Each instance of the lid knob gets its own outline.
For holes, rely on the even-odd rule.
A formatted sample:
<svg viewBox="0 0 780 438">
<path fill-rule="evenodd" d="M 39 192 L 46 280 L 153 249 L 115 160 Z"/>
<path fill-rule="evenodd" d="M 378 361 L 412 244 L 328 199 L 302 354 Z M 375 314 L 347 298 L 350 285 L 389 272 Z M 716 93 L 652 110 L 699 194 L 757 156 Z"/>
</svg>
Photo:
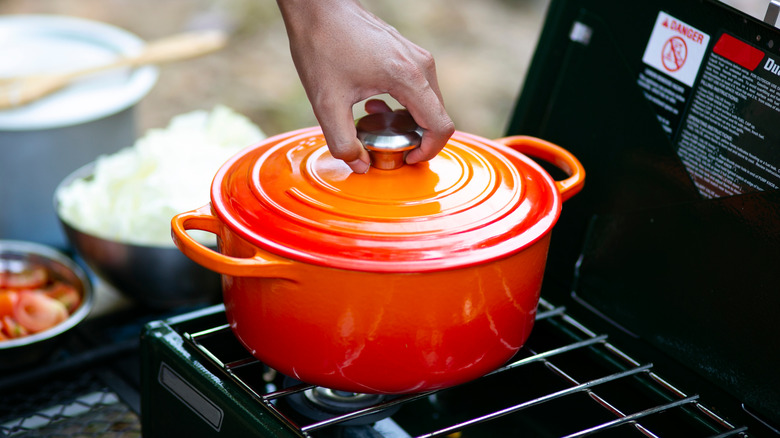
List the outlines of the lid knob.
<svg viewBox="0 0 780 438">
<path fill-rule="evenodd" d="M 371 165 L 381 170 L 391 170 L 403 166 L 406 154 L 411 150 L 419 146 L 422 138 L 422 130 L 407 111 L 398 112 L 384 112 L 367 115 L 358 120 L 356 124 L 357 136 L 369 153 L 371 160 Z"/>
</svg>

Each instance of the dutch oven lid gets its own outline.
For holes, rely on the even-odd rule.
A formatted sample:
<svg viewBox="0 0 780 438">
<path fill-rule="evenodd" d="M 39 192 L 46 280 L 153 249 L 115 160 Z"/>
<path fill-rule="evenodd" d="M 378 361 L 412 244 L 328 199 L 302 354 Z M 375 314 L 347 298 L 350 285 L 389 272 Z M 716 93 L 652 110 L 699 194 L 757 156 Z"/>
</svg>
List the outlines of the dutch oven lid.
<svg viewBox="0 0 780 438">
<path fill-rule="evenodd" d="M 511 255 L 534 243 L 548 232 L 557 220 L 561 207 L 560 197 L 552 178 L 530 158 L 504 145 L 457 131 L 442 151 L 430 161 L 389 170 L 372 168 L 365 174 L 354 174 L 346 164 L 330 155 L 322 131 L 317 127 L 279 135 L 247 149 L 226 162 L 215 176 L 211 195 L 214 212 L 226 226 L 252 244 L 288 259 L 337 268 L 375 272 L 420 272 L 467 267 Z"/>
</svg>

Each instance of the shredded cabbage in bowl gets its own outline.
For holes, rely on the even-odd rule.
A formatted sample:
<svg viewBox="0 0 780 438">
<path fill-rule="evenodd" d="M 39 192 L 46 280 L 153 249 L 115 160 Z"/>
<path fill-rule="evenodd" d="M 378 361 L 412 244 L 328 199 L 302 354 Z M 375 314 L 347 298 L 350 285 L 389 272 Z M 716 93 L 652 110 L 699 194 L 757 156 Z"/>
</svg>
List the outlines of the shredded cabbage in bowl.
<svg viewBox="0 0 780 438">
<path fill-rule="evenodd" d="M 141 245 L 174 246 L 170 234 L 170 220 L 175 215 L 208 204 L 212 179 L 221 165 L 240 150 L 264 139 L 265 134 L 247 118 L 220 104 L 210 111 L 199 110 L 174 117 L 165 129 L 151 129 L 133 145 L 110 155 L 96 158 L 93 177 L 77 180 L 57 192 L 60 217 L 77 229 L 106 239 Z M 193 237 L 204 244 L 211 245 L 215 244 L 215 235 L 203 232 L 192 232 Z"/>
</svg>

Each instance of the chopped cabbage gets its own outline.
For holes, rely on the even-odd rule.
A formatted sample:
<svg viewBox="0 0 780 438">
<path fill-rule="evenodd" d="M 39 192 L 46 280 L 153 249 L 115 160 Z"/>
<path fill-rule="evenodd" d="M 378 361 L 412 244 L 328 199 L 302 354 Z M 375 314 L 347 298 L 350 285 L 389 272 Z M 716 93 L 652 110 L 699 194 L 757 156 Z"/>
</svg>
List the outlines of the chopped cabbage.
<svg viewBox="0 0 780 438">
<path fill-rule="evenodd" d="M 265 134 L 247 118 L 220 104 L 210 111 L 200 110 L 173 117 L 165 129 L 151 129 L 133 145 L 110 155 L 104 155 L 97 158 L 92 178 L 77 180 L 58 191 L 59 214 L 65 221 L 80 230 L 107 239 L 142 245 L 174 246 L 170 235 L 170 221 L 174 215 L 208 204 L 212 179 L 221 165 L 242 149 L 265 138 Z M 207 245 L 215 244 L 215 235 L 203 232 L 192 232 L 193 237 Z"/>
</svg>

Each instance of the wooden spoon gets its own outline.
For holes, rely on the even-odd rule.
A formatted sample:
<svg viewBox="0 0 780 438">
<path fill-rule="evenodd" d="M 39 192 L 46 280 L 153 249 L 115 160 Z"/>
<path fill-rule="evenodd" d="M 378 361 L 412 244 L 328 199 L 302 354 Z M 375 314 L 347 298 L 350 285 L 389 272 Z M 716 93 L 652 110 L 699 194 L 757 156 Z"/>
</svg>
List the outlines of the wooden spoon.
<svg viewBox="0 0 780 438">
<path fill-rule="evenodd" d="M 135 67 L 143 65 L 160 63 L 191 58 L 209 53 L 224 47 L 227 41 L 227 35 L 220 31 L 206 31 L 181 34 L 161 39 L 147 44 L 139 54 L 120 58 L 110 63 L 69 72 L 38 74 L 25 76 L 4 78 L 0 79 L 0 110 L 23 105 L 38 99 L 64 87 L 73 81 L 84 76 L 122 67 Z"/>
</svg>

